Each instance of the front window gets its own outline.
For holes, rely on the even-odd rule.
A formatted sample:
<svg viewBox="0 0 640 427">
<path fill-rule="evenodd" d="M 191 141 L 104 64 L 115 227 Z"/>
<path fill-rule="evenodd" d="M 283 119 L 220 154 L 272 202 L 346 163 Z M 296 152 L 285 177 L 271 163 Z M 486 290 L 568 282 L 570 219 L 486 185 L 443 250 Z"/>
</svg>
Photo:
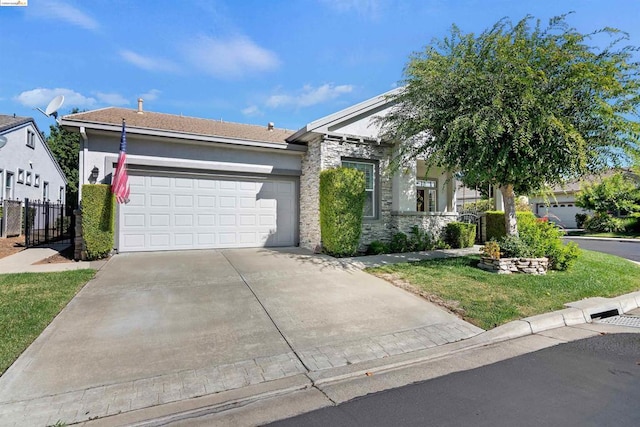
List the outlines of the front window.
<svg viewBox="0 0 640 427">
<path fill-rule="evenodd" d="M 363 161 L 342 160 L 342 167 L 353 168 L 362 171 L 365 177 L 365 205 L 363 214 L 364 218 L 376 218 L 376 200 L 375 196 L 376 176 L 376 167 L 375 163 Z"/>
<path fill-rule="evenodd" d="M 35 134 L 29 130 L 27 130 L 27 141 L 26 145 L 31 148 L 35 148 Z"/>
<path fill-rule="evenodd" d="M 6 171 L 5 182 L 5 199 L 11 199 L 13 195 L 13 177 L 14 177 L 13 173 L 7 172 Z"/>
<path fill-rule="evenodd" d="M 425 180 L 417 180 L 416 185 L 417 189 L 416 204 L 416 210 L 419 212 L 437 212 L 437 180 L 433 179 L 427 179 Z"/>
</svg>

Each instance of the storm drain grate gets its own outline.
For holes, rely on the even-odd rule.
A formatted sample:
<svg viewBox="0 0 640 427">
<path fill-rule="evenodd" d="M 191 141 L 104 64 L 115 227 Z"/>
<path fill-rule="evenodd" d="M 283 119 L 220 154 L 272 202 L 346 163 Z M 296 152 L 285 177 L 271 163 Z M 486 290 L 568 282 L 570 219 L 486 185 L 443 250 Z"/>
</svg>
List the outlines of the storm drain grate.
<svg viewBox="0 0 640 427">
<path fill-rule="evenodd" d="M 603 323 L 621 326 L 634 327 L 640 328 L 640 317 L 630 316 L 614 316 L 600 319 L 596 322 Z"/>
</svg>

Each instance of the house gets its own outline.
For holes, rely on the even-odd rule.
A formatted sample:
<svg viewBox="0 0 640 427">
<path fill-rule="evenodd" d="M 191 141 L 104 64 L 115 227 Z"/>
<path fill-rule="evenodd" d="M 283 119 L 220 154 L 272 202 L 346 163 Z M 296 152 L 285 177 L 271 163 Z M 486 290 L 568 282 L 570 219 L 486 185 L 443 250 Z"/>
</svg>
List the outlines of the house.
<svg viewBox="0 0 640 427">
<path fill-rule="evenodd" d="M 110 183 L 117 162 L 122 120 L 126 119 L 127 159 L 131 195 L 129 204 L 118 205 L 115 248 L 120 252 L 270 246 L 300 246 L 316 250 L 321 244 L 319 214 L 319 175 L 322 170 L 343 165 L 365 172 L 367 198 L 362 229 L 361 248 L 376 240 L 389 241 L 396 231 L 408 233 L 414 224 L 437 234 L 447 222 L 455 220 L 455 182 L 447 171 L 426 168 L 424 160 L 414 160 L 399 171 L 390 171 L 388 167 L 396 148 L 393 144 L 380 140 L 374 118 L 391 108 L 383 94 L 308 124 L 296 132 L 277 128 L 272 125 L 258 126 L 144 111 L 141 99 L 137 109 L 109 108 L 68 115 L 62 118 L 62 126 L 81 134 L 80 183 Z"/>
<path fill-rule="evenodd" d="M 23 200 L 27 198 L 34 200 L 48 200 L 61 203 L 65 202 L 66 179 L 63 173 L 48 147 L 33 118 L 10 115 L 0 115 L 0 137 L 7 142 L 0 150 L 0 181 L 2 185 L 0 193 L 0 200 Z"/>
</svg>

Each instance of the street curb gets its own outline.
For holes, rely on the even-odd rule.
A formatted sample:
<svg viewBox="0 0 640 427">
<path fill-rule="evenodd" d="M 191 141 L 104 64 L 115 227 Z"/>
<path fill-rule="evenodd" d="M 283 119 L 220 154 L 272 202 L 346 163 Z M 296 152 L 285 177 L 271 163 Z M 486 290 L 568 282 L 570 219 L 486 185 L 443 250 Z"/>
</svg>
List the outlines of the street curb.
<svg viewBox="0 0 640 427">
<path fill-rule="evenodd" d="M 566 238 L 579 240 L 583 240 L 606 241 L 611 241 L 631 243 L 640 243 L 640 239 L 624 238 L 597 237 L 583 236 L 572 236 L 566 235 L 561 238 Z"/>
<path fill-rule="evenodd" d="M 600 314 L 615 310 L 619 315 L 640 307 L 640 291 L 612 298 L 596 297 L 565 304 L 567 308 L 510 322 L 461 341 L 425 350 L 405 354 L 423 353 L 424 355 L 394 362 L 378 365 L 375 360 L 349 366 L 320 371 L 309 372 L 307 375 L 312 379 L 314 386 L 339 382 L 366 375 L 394 370 L 450 356 L 463 351 L 486 346 L 539 333 L 545 331 L 562 327 L 591 323 Z M 337 372 L 337 375 L 326 375 L 327 371 L 347 370 L 352 366 L 351 372 Z M 402 359 L 403 355 L 391 356 L 395 359 Z"/>
</svg>

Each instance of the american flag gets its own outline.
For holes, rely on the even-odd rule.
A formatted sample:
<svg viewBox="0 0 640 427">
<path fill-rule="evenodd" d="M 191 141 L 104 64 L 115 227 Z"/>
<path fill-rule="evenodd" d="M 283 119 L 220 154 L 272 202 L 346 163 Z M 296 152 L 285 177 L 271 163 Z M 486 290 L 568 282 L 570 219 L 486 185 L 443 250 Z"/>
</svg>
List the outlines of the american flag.
<svg viewBox="0 0 640 427">
<path fill-rule="evenodd" d="M 121 136 L 119 156 L 112 183 L 111 191 L 115 195 L 117 202 L 121 204 L 129 202 L 130 187 L 128 181 L 128 177 L 126 167 L 126 138 L 125 121 L 123 118 L 122 125 L 122 131 Z"/>
</svg>

